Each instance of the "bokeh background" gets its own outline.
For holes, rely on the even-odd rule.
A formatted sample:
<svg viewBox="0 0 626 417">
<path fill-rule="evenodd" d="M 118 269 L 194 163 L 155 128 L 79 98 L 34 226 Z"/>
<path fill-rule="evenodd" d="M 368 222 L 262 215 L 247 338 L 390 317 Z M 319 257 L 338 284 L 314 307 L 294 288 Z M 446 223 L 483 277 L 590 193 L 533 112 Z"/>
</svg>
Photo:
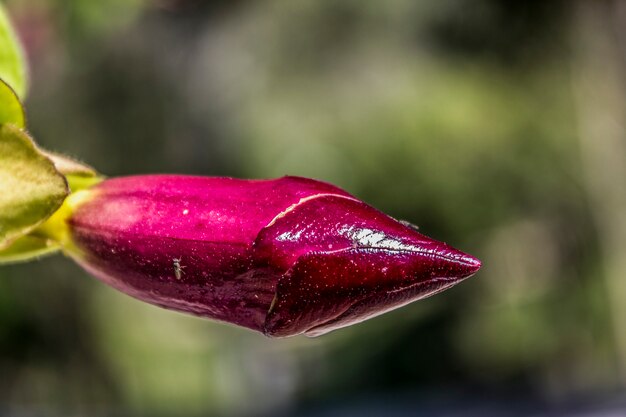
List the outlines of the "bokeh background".
<svg viewBox="0 0 626 417">
<path fill-rule="evenodd" d="M 419 225 L 421 231 L 481 258 L 485 266 L 475 277 L 438 296 L 323 337 L 270 340 L 246 330 L 165 311 L 134 300 L 99 283 L 61 255 L 0 269 L 0 415 L 49 416 L 351 416 L 626 415 L 626 1 L 386 0 L 207 1 L 195 0 L 13 0 L 6 2 L 27 51 L 31 67 L 31 91 L 26 103 L 30 130 L 43 147 L 81 158 L 109 176 L 164 172 L 260 178 L 299 174 L 332 182 L 391 215 Z"/>
</svg>

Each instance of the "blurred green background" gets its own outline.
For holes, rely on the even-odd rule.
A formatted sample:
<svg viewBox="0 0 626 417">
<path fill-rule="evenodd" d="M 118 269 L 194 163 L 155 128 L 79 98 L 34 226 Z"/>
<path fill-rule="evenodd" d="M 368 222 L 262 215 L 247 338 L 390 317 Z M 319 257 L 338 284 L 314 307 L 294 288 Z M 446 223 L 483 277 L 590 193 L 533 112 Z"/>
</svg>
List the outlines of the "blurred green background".
<svg viewBox="0 0 626 417">
<path fill-rule="evenodd" d="M 446 0 L 434 2 L 391 0 L 202 1 L 196 0 L 14 0 L 5 2 L 23 41 L 31 64 L 31 90 L 26 104 L 30 130 L 42 146 L 80 158 L 110 176 L 165 172 L 260 178 L 297 174 L 333 182 L 392 216 L 416 223 L 424 233 L 483 259 L 484 268 L 473 278 L 447 292 L 361 324 L 315 339 L 270 340 L 249 331 L 170 312 L 138 302 L 101 284 L 61 255 L 0 269 L 0 415 L 240 416 L 397 415 L 510 415 L 626 411 L 626 49 L 626 1 L 564 1 Z"/>
</svg>

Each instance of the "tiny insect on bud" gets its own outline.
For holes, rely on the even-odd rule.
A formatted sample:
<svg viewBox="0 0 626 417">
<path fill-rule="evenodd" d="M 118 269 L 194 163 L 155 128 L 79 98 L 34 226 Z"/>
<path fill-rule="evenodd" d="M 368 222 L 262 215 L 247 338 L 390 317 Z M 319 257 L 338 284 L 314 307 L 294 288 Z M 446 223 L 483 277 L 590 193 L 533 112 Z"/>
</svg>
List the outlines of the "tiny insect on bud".
<svg viewBox="0 0 626 417">
<path fill-rule="evenodd" d="M 174 273 L 177 279 L 181 279 L 183 273 L 183 268 L 186 268 L 180 264 L 181 260 L 180 258 L 174 258 L 173 261 Z"/>
<path fill-rule="evenodd" d="M 475 273 L 480 267 L 480 261 L 445 244 L 422 235 L 411 225 L 391 218 L 333 185 L 305 178 L 288 177 L 272 180 L 250 180 L 162 175 L 109 179 L 84 192 L 68 220 L 70 241 L 66 251 L 86 269 L 106 283 L 134 297 L 163 307 L 240 325 L 277 337 L 301 334 L 317 335 L 358 322 L 442 291 Z"/>
</svg>

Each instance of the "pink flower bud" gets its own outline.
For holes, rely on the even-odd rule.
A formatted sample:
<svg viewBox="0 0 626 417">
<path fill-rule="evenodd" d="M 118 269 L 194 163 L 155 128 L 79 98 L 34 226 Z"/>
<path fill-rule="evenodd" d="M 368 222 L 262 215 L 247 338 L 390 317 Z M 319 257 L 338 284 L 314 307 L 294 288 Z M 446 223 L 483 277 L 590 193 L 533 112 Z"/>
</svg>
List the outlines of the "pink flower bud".
<svg viewBox="0 0 626 417">
<path fill-rule="evenodd" d="M 90 193 L 68 219 L 74 248 L 71 253 L 86 269 L 106 283 L 134 297 L 159 306 L 237 324 L 277 337 L 300 334 L 317 335 L 358 322 L 442 291 L 475 273 L 480 267 L 480 261 L 445 244 L 429 238 L 358 200 L 341 189 L 326 183 L 298 177 L 288 177 L 272 180 L 253 180 L 157 175 L 131 177 L 106 180 L 84 193 Z"/>
</svg>

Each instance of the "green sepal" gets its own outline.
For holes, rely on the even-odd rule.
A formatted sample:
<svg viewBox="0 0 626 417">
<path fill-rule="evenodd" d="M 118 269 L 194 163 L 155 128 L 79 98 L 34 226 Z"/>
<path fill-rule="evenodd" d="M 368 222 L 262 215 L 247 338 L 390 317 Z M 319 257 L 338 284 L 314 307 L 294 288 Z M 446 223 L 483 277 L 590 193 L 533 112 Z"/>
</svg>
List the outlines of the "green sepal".
<svg viewBox="0 0 626 417">
<path fill-rule="evenodd" d="M 68 194 L 69 190 L 66 179 L 56 168 L 53 162 L 40 151 L 26 132 L 11 124 L 0 125 L 0 182 L 2 189 L 0 193 L 0 249 L 7 248 L 12 242 L 28 233 L 52 215 L 61 205 Z"/>
<path fill-rule="evenodd" d="M 27 261 L 57 252 L 60 248 L 60 245 L 50 239 L 43 237 L 31 235 L 25 235 L 27 236 L 22 236 L 13 241 L 6 249 L 0 250 L 0 264 L 7 264 Z"/>
<path fill-rule="evenodd" d="M 21 128 L 24 128 L 26 124 L 23 107 L 15 91 L 4 81 L 0 78 L 0 124 L 11 123 Z"/>
<path fill-rule="evenodd" d="M 71 192 L 75 192 L 84 189 L 88 188 L 98 183 L 104 179 L 95 169 L 81 162 L 69 157 L 49 151 L 42 151 L 55 165 L 56 169 L 65 176 L 70 188 Z"/>
</svg>

